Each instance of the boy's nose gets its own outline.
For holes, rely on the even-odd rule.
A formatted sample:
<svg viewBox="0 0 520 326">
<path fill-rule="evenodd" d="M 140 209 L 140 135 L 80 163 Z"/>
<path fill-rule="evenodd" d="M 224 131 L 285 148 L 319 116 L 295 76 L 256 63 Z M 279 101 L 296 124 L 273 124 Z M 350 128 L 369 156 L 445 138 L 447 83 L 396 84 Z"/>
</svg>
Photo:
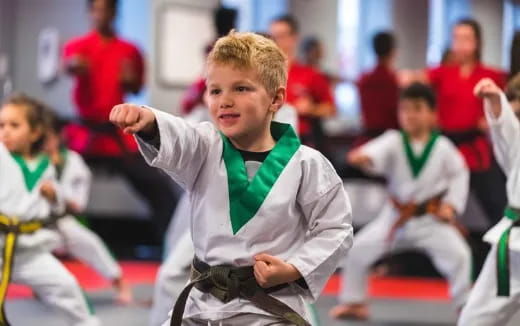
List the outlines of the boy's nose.
<svg viewBox="0 0 520 326">
<path fill-rule="evenodd" d="M 226 96 L 224 97 L 223 97 L 220 103 L 220 108 L 229 108 L 233 106 L 234 102 L 231 97 L 227 96 Z"/>
</svg>

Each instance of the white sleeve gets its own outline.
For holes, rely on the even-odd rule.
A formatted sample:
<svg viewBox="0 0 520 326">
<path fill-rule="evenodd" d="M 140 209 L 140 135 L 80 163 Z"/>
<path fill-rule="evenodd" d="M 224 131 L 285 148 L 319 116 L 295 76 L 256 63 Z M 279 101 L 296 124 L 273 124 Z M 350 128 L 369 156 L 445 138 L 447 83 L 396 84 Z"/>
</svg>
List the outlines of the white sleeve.
<svg viewBox="0 0 520 326">
<path fill-rule="evenodd" d="M 499 163 L 508 176 L 512 166 L 516 160 L 516 156 L 520 152 L 518 148 L 520 145 L 520 123 L 503 93 L 500 94 L 501 107 L 500 116 L 495 118 L 493 114 L 489 100 L 485 99 L 484 102 L 485 113 L 489 126 L 495 154 Z"/>
<path fill-rule="evenodd" d="M 368 172 L 379 175 L 385 175 L 387 172 L 392 150 L 395 150 L 396 146 L 399 146 L 400 137 L 401 137 L 399 132 L 394 130 L 390 130 L 376 138 L 368 142 L 360 147 L 361 152 L 366 155 L 371 159 L 371 165 L 367 168 Z"/>
<path fill-rule="evenodd" d="M 168 174 L 180 185 L 187 190 L 191 189 L 207 157 L 209 149 L 213 142 L 220 137 L 211 123 L 207 122 L 199 124 L 195 126 L 185 121 L 181 118 L 150 108 L 155 115 L 157 123 L 160 140 L 159 150 L 136 135 L 136 139 L 141 153 L 149 165 L 162 169 Z"/>
<path fill-rule="evenodd" d="M 320 186 L 325 180 L 315 180 L 313 189 L 305 189 L 308 196 L 314 192 L 313 201 L 300 203 L 302 210 L 307 222 L 309 231 L 307 240 L 301 247 L 287 262 L 293 265 L 299 271 L 309 287 L 313 300 L 318 298 L 327 282 L 349 250 L 353 243 L 353 233 L 351 208 L 349 200 L 339 177 L 335 175 L 337 181 L 327 188 Z"/>
<path fill-rule="evenodd" d="M 445 159 L 444 162 L 444 169 L 446 172 L 448 180 L 448 188 L 446 193 L 443 198 L 443 202 L 451 205 L 459 215 L 463 213 L 466 207 L 469 191 L 469 171 L 463 157 L 453 144 L 447 139 L 443 139 L 444 143 L 443 143 L 445 150 L 441 153 Z"/>
<path fill-rule="evenodd" d="M 64 195 L 66 201 L 71 201 L 77 205 L 82 212 L 86 207 L 89 199 L 92 177 L 92 173 L 82 158 L 78 153 L 69 150 L 66 165 L 63 172 L 62 178 L 60 182 Z"/>
</svg>

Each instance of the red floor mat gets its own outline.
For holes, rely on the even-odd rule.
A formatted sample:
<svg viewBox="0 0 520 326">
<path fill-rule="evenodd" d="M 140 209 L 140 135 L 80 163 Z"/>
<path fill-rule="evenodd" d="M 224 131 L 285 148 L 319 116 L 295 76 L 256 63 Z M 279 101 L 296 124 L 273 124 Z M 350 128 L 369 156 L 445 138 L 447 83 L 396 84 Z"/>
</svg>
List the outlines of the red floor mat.
<svg viewBox="0 0 520 326">
<path fill-rule="evenodd" d="M 370 279 L 370 287 L 369 292 L 371 297 L 380 298 L 392 298 L 418 300 L 423 300 L 444 301 L 449 300 L 448 288 L 445 281 L 436 279 L 410 278 L 399 278 L 389 277 L 377 278 L 375 277 Z M 131 284 L 153 284 L 158 267 L 157 263 L 137 262 L 121 262 L 121 266 L 126 279 Z M 65 265 L 77 278 L 84 289 L 88 291 L 93 291 L 110 288 L 110 283 L 97 274 L 90 268 L 78 262 L 66 262 Z M 32 296 L 31 290 L 24 286 L 14 284 L 9 287 L 8 296 L 9 299 L 18 298 L 26 298 Z M 336 295 L 339 289 L 340 279 L 336 274 L 330 280 L 324 290 L 324 295 Z"/>
<path fill-rule="evenodd" d="M 158 267 L 158 263 L 138 262 L 120 262 L 125 278 L 129 284 L 153 284 Z M 74 274 L 79 281 L 82 287 L 87 291 L 92 291 L 110 288 L 111 286 L 110 282 L 106 280 L 89 267 L 79 262 L 64 262 L 65 266 Z M 32 292 L 28 287 L 15 284 L 11 284 L 9 288 L 7 298 L 24 298 L 32 296 Z"/>
</svg>

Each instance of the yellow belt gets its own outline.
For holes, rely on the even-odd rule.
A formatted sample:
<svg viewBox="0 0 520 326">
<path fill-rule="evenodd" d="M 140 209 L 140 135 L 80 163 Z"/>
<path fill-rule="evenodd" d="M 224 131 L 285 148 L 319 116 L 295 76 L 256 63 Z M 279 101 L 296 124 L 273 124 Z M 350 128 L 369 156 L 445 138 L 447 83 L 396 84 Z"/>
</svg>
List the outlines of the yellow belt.
<svg viewBox="0 0 520 326">
<path fill-rule="evenodd" d="M 19 234 L 28 234 L 33 233 L 46 226 L 44 221 L 34 221 L 20 222 L 18 218 L 14 217 L 9 217 L 4 215 L 0 215 L 0 232 L 5 234 L 3 257 L 3 264 L 1 273 L 0 288 L 0 326 L 10 326 L 5 313 L 5 309 L 4 305 L 8 287 L 10 282 L 12 269 L 13 265 L 14 253 L 16 246 L 17 239 Z"/>
</svg>

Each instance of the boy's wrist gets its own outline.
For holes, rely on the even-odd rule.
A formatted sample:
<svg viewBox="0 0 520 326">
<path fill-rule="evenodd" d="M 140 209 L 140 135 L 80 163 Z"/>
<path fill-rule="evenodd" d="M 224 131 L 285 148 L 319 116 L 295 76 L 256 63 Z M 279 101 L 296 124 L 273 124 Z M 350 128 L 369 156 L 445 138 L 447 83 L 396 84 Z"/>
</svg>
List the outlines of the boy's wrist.
<svg viewBox="0 0 520 326">
<path fill-rule="evenodd" d="M 302 278 L 302 276 L 298 269 L 293 265 L 289 263 L 286 263 L 287 267 L 286 268 L 285 278 L 286 277 L 285 283 L 288 283 L 293 282 L 301 278 Z"/>
<path fill-rule="evenodd" d="M 154 120 L 138 132 L 139 137 L 146 141 L 152 141 L 156 138 L 157 138 L 159 133 L 158 131 L 158 127 L 157 122 L 154 118 Z"/>
</svg>

